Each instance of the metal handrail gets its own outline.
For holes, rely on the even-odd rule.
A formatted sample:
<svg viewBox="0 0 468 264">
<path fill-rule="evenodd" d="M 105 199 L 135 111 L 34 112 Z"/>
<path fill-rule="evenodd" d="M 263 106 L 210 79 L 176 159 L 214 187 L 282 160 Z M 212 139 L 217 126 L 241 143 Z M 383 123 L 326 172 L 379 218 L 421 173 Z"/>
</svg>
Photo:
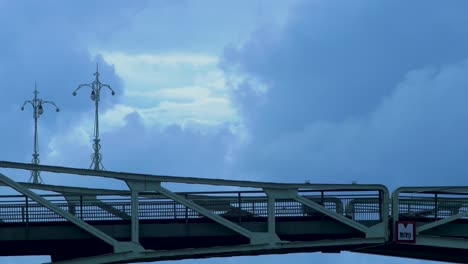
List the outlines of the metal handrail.
<svg viewBox="0 0 468 264">
<path fill-rule="evenodd" d="M 44 197 L 55 198 L 49 200 L 65 210 L 71 211 L 79 217 L 88 221 L 98 220 L 117 220 L 122 218 L 99 207 L 103 202 L 108 206 L 127 214 L 131 214 L 131 204 L 130 197 L 112 197 L 95 201 L 88 200 L 82 198 L 76 201 L 73 205 L 81 210 L 71 209 L 72 204 L 64 199 L 56 199 L 62 196 L 56 195 L 44 195 Z M 203 199 L 190 199 L 198 204 L 218 214 L 226 214 L 233 211 L 243 216 L 258 217 L 265 217 L 267 214 L 266 210 L 267 201 L 267 197 L 249 196 L 241 196 L 240 205 L 238 196 L 232 196 L 228 198 L 212 196 L 210 201 L 207 196 L 200 197 Z M 22 214 L 28 211 L 30 215 L 29 222 L 48 220 L 55 221 L 66 221 L 60 217 L 54 217 L 52 213 L 40 205 L 31 201 L 27 204 L 24 196 L 14 196 L 23 198 L 19 200 L 0 201 L 0 217 L 5 223 L 12 219 L 27 219 Z M 186 208 L 168 199 L 154 199 L 143 197 L 139 200 L 140 208 L 140 217 L 150 219 L 169 219 L 184 218 L 185 214 Z M 286 200 L 286 203 L 281 203 L 282 208 L 277 209 L 277 216 L 296 217 L 301 217 L 313 214 L 297 202 Z M 304 196 L 340 214 L 344 212 L 343 201 L 338 197 L 328 197 L 322 198 L 318 196 Z M 199 217 L 198 213 L 188 209 L 188 218 L 194 218 Z M 239 194 L 246 194 L 242 192 L 236 192 Z M 342 197 L 348 197 L 346 194 Z"/>
</svg>

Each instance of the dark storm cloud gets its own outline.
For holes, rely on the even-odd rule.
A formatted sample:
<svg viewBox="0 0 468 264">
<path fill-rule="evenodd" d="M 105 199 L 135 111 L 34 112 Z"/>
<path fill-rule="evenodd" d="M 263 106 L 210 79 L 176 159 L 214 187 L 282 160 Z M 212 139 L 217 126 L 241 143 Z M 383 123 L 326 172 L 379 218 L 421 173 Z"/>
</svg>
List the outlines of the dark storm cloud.
<svg viewBox="0 0 468 264">
<path fill-rule="evenodd" d="M 196 129 L 189 128 L 182 128 L 176 124 L 165 128 L 152 127 L 144 127 L 137 113 L 132 113 L 126 117 L 127 121 L 127 126 L 108 134 L 106 141 L 108 145 L 118 145 L 120 149 L 124 150 L 124 153 L 114 151 L 106 156 L 111 163 L 114 169 L 121 170 L 140 171 L 148 173 L 156 173 L 174 175 L 188 175 L 200 177 L 214 177 L 221 178 L 226 177 L 225 172 L 226 155 L 231 143 L 235 141 L 235 136 L 231 133 L 227 127 L 221 127 L 218 132 L 203 133 Z"/>
<path fill-rule="evenodd" d="M 259 29 L 240 49 L 228 48 L 225 53 L 225 67 L 229 69 L 233 63 L 243 71 L 253 75 L 271 87 L 267 97 L 269 102 L 259 114 L 263 127 L 268 119 L 270 110 L 279 115 L 273 120 L 269 120 L 268 125 L 275 127 L 286 121 L 289 127 L 299 127 L 316 120 L 334 120 L 338 121 L 370 112 L 389 94 L 408 71 L 418 69 L 427 65 L 440 65 L 458 62 L 468 55 L 468 30 L 465 26 L 468 22 L 464 10 L 468 9 L 467 3 L 456 1 L 446 4 L 435 1 L 361 1 L 307 1 L 292 10 L 288 24 L 282 29 L 278 31 L 268 28 Z"/>
<path fill-rule="evenodd" d="M 244 74 L 267 85 L 269 89 L 264 93 L 257 93 L 251 82 L 244 82 L 234 91 L 233 96 L 247 123 L 251 134 L 251 142 L 239 156 L 240 172 L 283 180 L 305 180 L 349 183 L 353 181 L 399 184 L 423 184 L 462 183 L 465 174 L 467 141 L 464 137 L 468 131 L 466 124 L 468 110 L 463 105 L 468 99 L 467 67 L 463 61 L 468 57 L 468 18 L 464 12 L 468 7 L 467 2 L 409 1 L 308 1 L 292 10 L 289 22 L 280 30 L 260 29 L 240 48 L 231 47 L 226 50 L 222 66 L 228 74 Z M 428 180 L 421 182 L 423 176 Z"/>
</svg>

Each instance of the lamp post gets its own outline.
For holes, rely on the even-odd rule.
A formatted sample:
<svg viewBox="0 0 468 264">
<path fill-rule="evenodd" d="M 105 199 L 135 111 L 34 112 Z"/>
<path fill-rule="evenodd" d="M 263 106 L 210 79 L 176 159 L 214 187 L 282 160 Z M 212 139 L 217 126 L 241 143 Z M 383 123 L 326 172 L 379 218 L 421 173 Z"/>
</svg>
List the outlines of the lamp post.
<svg viewBox="0 0 468 264">
<path fill-rule="evenodd" d="M 48 104 L 52 105 L 56 108 L 56 112 L 59 112 L 60 110 L 53 101 L 45 101 L 37 97 L 39 93 L 37 90 L 37 86 L 35 82 L 34 96 L 33 100 L 26 100 L 23 104 L 21 108 L 23 112 L 25 105 L 29 104 L 33 107 L 34 129 L 34 143 L 32 164 L 38 165 L 40 162 L 39 158 L 38 143 L 37 123 L 38 119 L 44 112 L 43 105 Z M 36 170 L 31 170 L 31 176 L 29 180 L 36 184 L 44 182 L 40 176 L 40 171 Z"/>
<path fill-rule="evenodd" d="M 73 93 L 73 96 L 76 96 L 78 90 L 83 87 L 87 87 L 91 88 L 91 94 L 90 96 L 91 100 L 95 102 L 95 115 L 93 148 L 94 152 L 92 155 L 92 162 L 89 169 L 100 170 L 104 170 L 102 163 L 102 155 L 100 152 L 101 147 L 100 143 L 99 134 L 99 105 L 101 89 L 105 87 L 109 89 L 112 95 L 115 95 L 115 91 L 107 84 L 101 83 L 99 79 L 98 65 L 96 65 L 96 72 L 94 73 L 95 79 L 92 83 L 88 84 L 80 84 Z"/>
</svg>

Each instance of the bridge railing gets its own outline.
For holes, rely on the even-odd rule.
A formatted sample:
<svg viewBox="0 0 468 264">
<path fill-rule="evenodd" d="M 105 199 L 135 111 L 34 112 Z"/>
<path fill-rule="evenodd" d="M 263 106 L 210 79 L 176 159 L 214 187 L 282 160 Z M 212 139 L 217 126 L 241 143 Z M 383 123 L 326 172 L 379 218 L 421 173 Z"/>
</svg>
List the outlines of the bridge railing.
<svg viewBox="0 0 468 264">
<path fill-rule="evenodd" d="M 234 222 L 250 221 L 268 217 L 268 197 L 263 191 L 242 191 L 234 192 L 203 192 L 179 193 L 179 195 L 209 210 L 214 213 Z M 321 205 L 330 211 L 367 225 L 381 221 L 382 207 L 379 201 L 379 191 L 322 191 L 300 190 L 299 194 L 309 200 Z M 131 213 L 131 197 L 115 194 L 101 195 L 97 197 L 86 195 L 76 195 L 72 198 L 60 194 L 50 195 L 41 195 L 63 210 L 68 211 L 84 221 L 98 221 L 129 220 Z M 5 195 L 0 197 L 0 221 L 7 223 L 25 223 L 66 221 L 65 219 L 39 204 L 22 195 Z M 140 220 L 189 220 L 203 218 L 198 212 L 165 197 L 152 193 L 141 193 L 138 202 Z M 283 218 L 303 217 L 314 218 L 323 218 L 323 214 L 292 199 L 277 199 L 274 205 L 276 217 Z"/>
<path fill-rule="evenodd" d="M 410 188 L 406 187 L 399 190 L 393 200 L 394 212 L 394 220 L 411 220 L 419 222 L 432 222 L 457 216 L 456 220 L 468 219 L 468 191 L 460 188 Z M 376 190 L 298 190 L 301 196 L 318 204 L 332 212 L 346 217 L 367 226 L 371 226 L 382 221 L 382 208 L 390 208 L 384 207 L 380 192 Z M 177 193 L 181 196 L 233 222 L 241 223 L 245 221 L 265 221 L 268 216 L 268 197 L 264 191 L 229 191 L 227 192 L 197 192 Z M 129 194 L 117 193 L 97 196 L 83 195 L 75 195 L 74 199 L 59 194 L 42 196 L 63 210 L 71 212 L 79 218 L 85 221 L 101 221 L 130 220 L 131 212 L 131 198 Z M 65 219 L 39 204 L 21 195 L 5 195 L 0 197 L 0 221 L 6 223 L 32 223 L 66 221 Z M 200 213 L 159 194 L 151 193 L 141 193 L 138 202 L 140 220 L 191 221 L 204 218 Z M 275 218 L 301 218 L 309 220 L 324 220 L 323 214 L 293 199 L 277 199 L 274 204 Z"/>
<path fill-rule="evenodd" d="M 468 221 L 468 187 L 453 187 L 448 186 L 444 187 L 401 187 L 394 191 L 392 195 L 392 212 L 393 226 L 398 233 L 396 226 L 397 221 L 407 221 L 414 222 L 414 226 L 415 232 L 414 236 L 417 244 L 431 246 L 444 247 L 467 248 L 464 242 L 468 237 L 468 231 L 463 227 Z M 395 241 L 397 236 L 394 235 Z"/>
<path fill-rule="evenodd" d="M 434 221 L 451 217 L 468 211 L 468 189 L 459 187 L 404 187 L 396 190 L 393 195 L 393 215 L 395 219 L 412 219 L 423 222 Z M 462 216 L 458 219 L 468 219 L 468 216 Z"/>
<path fill-rule="evenodd" d="M 4 223 L 18 223 L 41 222 L 47 222 L 66 221 L 64 219 L 41 205 L 38 204 L 25 196 L 19 195 L 5 195 L 0 197 L 0 221 Z M 68 210 L 68 205 L 61 195 L 46 195 L 45 197 L 63 210 Z"/>
</svg>

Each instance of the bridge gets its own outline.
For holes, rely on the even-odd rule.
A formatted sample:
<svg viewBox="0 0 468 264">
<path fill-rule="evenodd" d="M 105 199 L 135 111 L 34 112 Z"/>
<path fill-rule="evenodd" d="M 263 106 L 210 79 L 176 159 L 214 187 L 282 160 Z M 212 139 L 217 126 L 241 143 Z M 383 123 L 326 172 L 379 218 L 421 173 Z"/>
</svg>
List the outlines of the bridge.
<svg viewBox="0 0 468 264">
<path fill-rule="evenodd" d="M 110 178 L 122 181 L 128 186 L 126 190 L 87 188 L 18 182 L 0 172 L 0 184 L 16 191 L 13 195 L 0 195 L 0 256 L 33 255 L 50 255 L 53 263 L 107 263 L 138 262 L 180 259 L 308 252 L 320 252 L 337 253 L 345 251 L 453 262 L 468 263 L 468 187 L 452 186 L 420 187 L 401 187 L 390 193 L 384 185 L 352 184 L 292 184 L 168 176 L 81 169 L 0 161 L 0 167 L 5 169 L 46 171 L 52 173 Z M 208 190 L 193 192 L 178 192 L 179 186 L 196 185 L 198 190 Z"/>
</svg>

